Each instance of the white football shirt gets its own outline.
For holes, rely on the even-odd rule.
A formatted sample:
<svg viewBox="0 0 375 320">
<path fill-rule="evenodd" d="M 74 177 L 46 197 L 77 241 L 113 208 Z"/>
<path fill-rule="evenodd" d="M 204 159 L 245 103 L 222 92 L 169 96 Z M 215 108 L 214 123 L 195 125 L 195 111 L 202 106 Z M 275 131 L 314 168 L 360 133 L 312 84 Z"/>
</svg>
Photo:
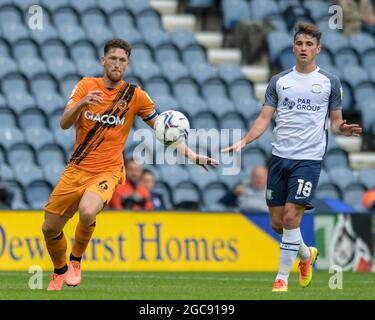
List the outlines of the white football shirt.
<svg viewBox="0 0 375 320">
<path fill-rule="evenodd" d="M 322 70 L 318 67 L 312 73 L 299 73 L 294 67 L 272 77 L 266 91 L 264 104 L 276 108 L 275 126 L 273 131 L 272 154 L 283 158 L 301 160 L 322 160 L 325 153 L 328 140 L 328 116 L 330 111 L 336 110 L 342 108 L 342 94 L 341 83 L 337 77 L 329 73 Z"/>
</svg>

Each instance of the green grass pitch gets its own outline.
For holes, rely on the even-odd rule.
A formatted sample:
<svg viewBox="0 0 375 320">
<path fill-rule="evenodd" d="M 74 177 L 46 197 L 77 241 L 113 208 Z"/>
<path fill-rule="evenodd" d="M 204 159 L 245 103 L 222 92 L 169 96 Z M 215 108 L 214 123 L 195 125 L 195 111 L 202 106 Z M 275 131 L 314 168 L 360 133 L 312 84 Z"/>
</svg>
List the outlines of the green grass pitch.
<svg viewBox="0 0 375 320">
<path fill-rule="evenodd" d="M 0 272 L 0 299 L 52 299 L 71 299 L 75 300 L 84 299 L 127 299 L 132 300 L 145 299 L 154 300 L 163 299 L 179 300 L 210 299 L 225 300 L 236 299 L 240 300 L 281 299 L 319 299 L 324 300 L 357 299 L 363 300 L 370 299 L 375 299 L 375 281 L 372 273 L 354 273 L 348 272 L 343 274 L 343 289 L 330 290 L 328 285 L 329 278 L 334 275 L 322 271 L 314 273 L 313 281 L 309 287 L 304 289 L 298 286 L 298 273 L 291 274 L 289 284 L 289 293 L 271 293 L 275 273 L 229 272 L 213 272 L 208 273 L 202 272 L 92 272 L 84 271 L 82 283 L 76 287 L 64 287 L 63 291 L 57 292 L 46 292 L 49 281 L 49 274 L 45 273 L 43 280 L 43 290 L 32 290 L 28 288 L 28 282 L 31 274 L 24 272 Z"/>
</svg>

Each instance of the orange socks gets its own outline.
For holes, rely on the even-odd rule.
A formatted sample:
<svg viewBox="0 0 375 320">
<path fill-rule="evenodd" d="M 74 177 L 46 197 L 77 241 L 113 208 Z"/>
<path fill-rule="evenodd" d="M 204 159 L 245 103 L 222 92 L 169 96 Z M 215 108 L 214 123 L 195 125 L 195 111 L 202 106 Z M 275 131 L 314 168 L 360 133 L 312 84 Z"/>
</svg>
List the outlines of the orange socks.
<svg viewBox="0 0 375 320">
<path fill-rule="evenodd" d="M 66 257 L 67 243 L 66 238 L 63 232 L 61 232 L 57 237 L 53 238 L 46 238 L 45 236 L 46 246 L 48 251 L 54 265 L 55 270 L 64 268 L 65 270 L 66 262 Z"/>
<path fill-rule="evenodd" d="M 84 253 L 91 238 L 94 231 L 95 230 L 96 222 L 88 226 L 83 224 L 82 225 L 80 221 L 77 225 L 75 233 L 75 238 L 72 250 L 72 255 L 77 258 L 81 258 Z"/>
</svg>

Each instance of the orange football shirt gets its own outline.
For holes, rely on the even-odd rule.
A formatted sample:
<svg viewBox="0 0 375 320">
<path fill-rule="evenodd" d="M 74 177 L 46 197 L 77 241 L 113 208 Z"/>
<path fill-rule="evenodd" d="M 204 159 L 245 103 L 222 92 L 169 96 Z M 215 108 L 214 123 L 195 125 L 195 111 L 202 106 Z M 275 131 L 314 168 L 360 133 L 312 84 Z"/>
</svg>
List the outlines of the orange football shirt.
<svg viewBox="0 0 375 320">
<path fill-rule="evenodd" d="M 105 171 L 113 171 L 117 170 L 123 166 L 123 152 L 127 137 L 132 127 L 134 118 L 138 114 L 144 121 L 148 121 L 157 116 L 153 102 L 146 92 L 139 87 L 132 88 L 124 79 L 119 86 L 113 89 L 109 89 L 105 87 L 103 78 L 91 78 L 85 77 L 79 81 L 74 89 L 70 99 L 69 104 L 76 104 L 90 92 L 99 90 L 103 92 L 103 103 L 100 105 L 88 105 L 83 108 L 76 124 L 76 141 L 70 163 L 81 169 L 89 172 L 98 173 Z M 129 98 L 129 102 L 125 104 L 125 98 Z"/>
</svg>

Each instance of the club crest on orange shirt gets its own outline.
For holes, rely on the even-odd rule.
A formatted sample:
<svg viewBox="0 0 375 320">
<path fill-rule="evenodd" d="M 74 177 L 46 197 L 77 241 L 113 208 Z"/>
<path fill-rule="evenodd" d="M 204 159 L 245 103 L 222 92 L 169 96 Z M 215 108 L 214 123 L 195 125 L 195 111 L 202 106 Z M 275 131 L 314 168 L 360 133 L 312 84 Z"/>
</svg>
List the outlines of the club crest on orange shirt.
<svg viewBox="0 0 375 320">
<path fill-rule="evenodd" d="M 108 190 L 108 187 L 107 180 L 103 180 L 105 181 L 101 181 L 99 184 L 99 191 L 105 192 L 104 191 Z"/>
</svg>

